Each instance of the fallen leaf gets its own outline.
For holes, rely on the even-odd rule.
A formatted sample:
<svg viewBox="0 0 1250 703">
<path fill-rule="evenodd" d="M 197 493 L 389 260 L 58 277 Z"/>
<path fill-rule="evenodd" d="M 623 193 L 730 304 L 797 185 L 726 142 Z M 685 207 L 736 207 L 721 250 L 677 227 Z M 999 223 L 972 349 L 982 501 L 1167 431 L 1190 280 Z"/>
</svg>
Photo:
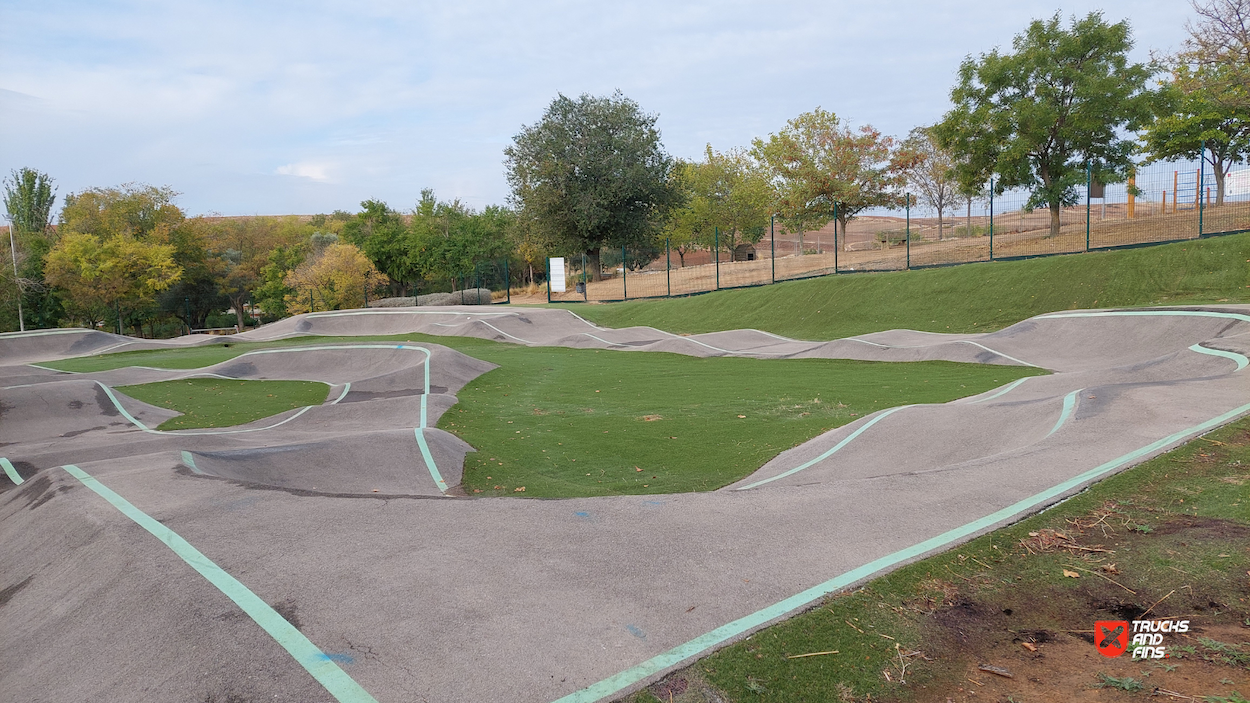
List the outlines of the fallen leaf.
<svg viewBox="0 0 1250 703">
<path fill-rule="evenodd" d="M 1037 646 L 1029 642 L 1022 642 L 1021 645 L 1026 649 L 1031 652 L 1037 652 Z"/>
<path fill-rule="evenodd" d="M 1080 578 L 1080 573 L 1066 569 L 1062 569 L 1064 577 L 1076 578 Z"/>
<path fill-rule="evenodd" d="M 738 415 L 737 417 L 741 419 L 745 418 L 747 416 L 743 415 Z"/>
<path fill-rule="evenodd" d="M 640 472 L 643 470 L 639 467 L 635 467 L 636 472 Z"/>
<path fill-rule="evenodd" d="M 514 492 L 523 492 L 527 489 L 523 486 L 514 489 Z"/>
<path fill-rule="evenodd" d="M 1113 574 L 1118 574 L 1120 573 L 1118 569 L 1114 563 L 1110 564 L 1102 565 L 1102 570 L 1108 573 Z"/>
</svg>

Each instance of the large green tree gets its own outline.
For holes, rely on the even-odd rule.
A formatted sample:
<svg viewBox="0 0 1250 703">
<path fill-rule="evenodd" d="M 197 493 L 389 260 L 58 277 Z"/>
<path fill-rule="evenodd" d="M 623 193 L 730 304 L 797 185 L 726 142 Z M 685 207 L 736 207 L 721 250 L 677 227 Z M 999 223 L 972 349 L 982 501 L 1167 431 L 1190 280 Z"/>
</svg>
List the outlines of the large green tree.
<svg viewBox="0 0 1250 703">
<path fill-rule="evenodd" d="M 956 155 L 960 180 L 970 190 L 993 178 L 996 194 L 1012 188 L 1028 188 L 1031 195 L 1026 207 L 1049 207 L 1051 236 L 1059 233 L 1061 207 L 1076 203 L 1086 181 L 1086 163 L 1092 163 L 1095 179 L 1105 183 L 1125 180 L 1131 168 L 1135 144 L 1130 135 L 1150 123 L 1158 97 L 1147 85 L 1157 69 L 1154 65 L 1129 62 L 1128 53 L 1134 44 L 1127 21 L 1109 25 L 1097 11 L 1063 26 L 1059 13 L 1047 20 L 1036 20 L 1014 39 L 1011 52 L 994 51 L 962 62 L 957 85 L 950 91 L 954 107 L 934 129 L 941 146 Z"/>
<path fill-rule="evenodd" d="M 454 291 L 460 281 L 467 287 L 474 285 L 479 266 L 488 261 L 510 257 L 515 240 L 511 235 L 515 222 L 514 214 L 508 209 L 497 206 L 489 206 L 480 213 L 457 200 L 439 202 L 431 189 L 425 189 L 414 213 L 411 228 L 411 265 L 417 268 L 425 278 L 449 280 Z"/>
<path fill-rule="evenodd" d="M 144 316 L 158 312 L 156 296 L 182 279 L 183 268 L 177 259 L 202 255 L 191 250 L 200 245 L 195 237 L 185 237 L 185 216 L 173 201 L 177 194 L 171 188 L 134 184 L 127 184 L 114 188 L 92 188 L 68 195 L 59 216 L 58 240 L 47 256 L 47 281 L 62 290 L 63 297 L 80 317 L 92 322 L 103 319 L 103 309 L 125 307 L 136 324 L 142 322 Z"/>
<path fill-rule="evenodd" d="M 545 230 L 570 250 L 584 252 L 589 260 L 590 275 L 596 280 L 600 279 L 599 248 L 647 245 L 656 239 L 670 209 L 677 203 L 679 195 L 671 186 L 669 175 L 674 160 L 663 150 L 655 116 L 643 113 L 637 104 L 618 92 L 608 98 L 583 95 L 576 100 L 560 95 L 551 102 L 539 123 L 524 127 L 504 153 L 513 206 L 524 213 L 528 222 Z"/>
<path fill-rule="evenodd" d="M 869 125 L 854 130 L 831 112 L 819 108 L 789 121 L 786 128 L 766 139 L 754 139 L 752 155 L 768 167 L 777 190 L 777 210 L 789 227 L 817 228 L 834 218 L 834 208 L 842 229 L 861 211 L 876 207 L 897 207 L 903 204 L 906 164 L 894 140 Z"/>
<path fill-rule="evenodd" d="M 1216 65 L 1191 67 L 1182 65 L 1175 67 L 1173 80 L 1165 89 L 1166 100 L 1160 101 L 1162 108 L 1154 121 L 1143 134 L 1144 147 L 1149 155 L 1148 162 L 1180 158 L 1201 159 L 1211 164 L 1215 180 L 1216 204 L 1223 205 L 1225 176 L 1232 165 L 1245 159 L 1250 152 L 1250 102 L 1246 83 L 1228 80 L 1231 71 L 1226 66 Z"/>
<path fill-rule="evenodd" d="M 690 212 L 698 222 L 699 243 L 710 250 L 717 245 L 732 251 L 740 240 L 752 243 L 758 242 L 766 230 L 774 197 L 767 169 L 753 159 L 746 150 L 734 149 L 727 152 L 716 152 L 709 143 L 706 148 L 704 161 L 686 165 L 688 197 L 682 209 Z"/>
<path fill-rule="evenodd" d="M 44 283 L 44 270 L 47 254 L 55 241 L 55 233 L 50 227 L 52 209 L 56 199 L 53 179 L 46 174 L 30 168 L 15 169 L 4 182 L 4 206 L 10 224 L 9 261 L 0 276 L 6 283 L 4 293 L 18 308 L 18 327 L 30 326 L 35 328 L 56 326 L 62 312 L 59 302 Z"/>
<path fill-rule="evenodd" d="M 344 224 L 341 235 L 342 239 L 360 248 L 379 270 L 387 275 L 398 287 L 396 294 L 407 295 L 408 286 L 420 275 L 420 271 L 410 254 L 413 244 L 410 231 L 401 214 L 388 206 L 385 202 L 377 200 L 366 200 L 361 203 L 362 211 Z"/>
</svg>

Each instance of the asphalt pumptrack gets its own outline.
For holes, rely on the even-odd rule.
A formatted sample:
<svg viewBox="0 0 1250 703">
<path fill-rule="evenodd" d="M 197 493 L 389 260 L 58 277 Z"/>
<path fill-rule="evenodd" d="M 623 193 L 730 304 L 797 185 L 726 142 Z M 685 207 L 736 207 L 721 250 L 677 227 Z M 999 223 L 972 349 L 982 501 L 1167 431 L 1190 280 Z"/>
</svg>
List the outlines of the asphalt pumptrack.
<svg viewBox="0 0 1250 703">
<path fill-rule="evenodd" d="M 602 329 L 566 310 L 490 307 L 394 308 L 303 314 L 233 337 L 230 341 L 416 333 L 472 336 L 519 344 L 774 358 L 808 357 L 1033 365 L 1052 372 L 947 404 L 892 408 L 859 419 L 785 452 L 737 483 L 708 493 L 551 500 L 466 497 L 458 487 L 467 444 L 435 426 L 465 384 L 494 366 L 440 345 L 408 342 L 319 343 L 254 351 L 200 370 L 133 368 L 76 374 L 41 368 L 40 362 L 98 353 L 222 343 L 199 335 L 157 343 L 81 329 L 0 334 L 0 692 L 12 701 L 609 701 L 839 590 L 1032 513 L 1101 479 L 1250 412 L 1250 306 L 1224 306 L 1059 312 L 1039 316 L 989 334 L 947 335 L 898 330 L 827 342 L 795 341 L 752 329 L 681 337 L 650 328 Z M 164 432 L 153 429 L 175 413 L 128 398 L 113 387 L 205 375 L 236 379 L 303 379 L 330 385 L 327 402 L 231 428 Z"/>
</svg>

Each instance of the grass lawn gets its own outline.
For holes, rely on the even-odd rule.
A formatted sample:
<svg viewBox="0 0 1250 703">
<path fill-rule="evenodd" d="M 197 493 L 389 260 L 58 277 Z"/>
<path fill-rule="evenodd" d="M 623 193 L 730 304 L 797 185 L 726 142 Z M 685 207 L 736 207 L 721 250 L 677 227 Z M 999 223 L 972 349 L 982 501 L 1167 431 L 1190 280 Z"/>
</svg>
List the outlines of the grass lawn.
<svg viewBox="0 0 1250 703">
<path fill-rule="evenodd" d="M 1173 700 L 1244 703 L 1250 692 L 1250 417 L 1108 479 L 1055 508 L 957 548 L 897 570 L 854 591 L 831 596 L 814 609 L 729 646 L 627 699 L 631 703 L 727 701 L 1145 701 L 1156 688 L 1183 694 Z M 1168 659 L 1134 662 L 1129 654 L 1113 659 L 1098 655 L 1092 639 L 1095 620 L 1137 620 L 1149 609 L 1148 618 L 1190 619 L 1190 632 L 1165 638 Z M 981 663 L 1008 670 L 1012 679 L 984 672 Z M 795 655 L 837 651 L 807 658 Z"/>
<path fill-rule="evenodd" d="M 442 344 L 501 366 L 471 382 L 458 394 L 459 403 L 442 416 L 438 426 L 461 437 L 479 451 L 467 456 L 462 485 L 469 494 L 553 497 L 664 493 L 711 490 L 746 476 L 780 452 L 869 413 L 896 405 L 943 402 L 983 392 L 1023 377 L 1045 373 L 1035 368 L 934 362 L 892 363 L 816 359 L 776 360 L 689 357 L 675 354 L 556 348 L 531 348 L 471 338 L 404 335 L 385 337 L 313 338 L 267 343 L 114 354 L 57 362 L 48 366 L 79 372 L 133 365 L 180 368 L 223 361 L 255 348 L 376 340 Z M 198 403 L 218 400 L 213 394 L 202 394 Z M 194 408 L 197 417 L 209 415 L 207 408 Z"/>
<path fill-rule="evenodd" d="M 1136 249 L 1051 257 L 1020 261 L 991 262 L 925 270 L 839 275 L 683 298 L 604 304 L 563 306 L 601 325 L 616 327 L 646 325 L 677 333 L 698 333 L 751 327 L 799 339 L 826 340 L 897 328 L 939 332 L 979 332 L 996 330 L 1035 315 L 1064 309 L 1220 302 L 1250 303 L 1250 233 Z"/>
<path fill-rule="evenodd" d="M 162 423 L 157 429 L 164 430 L 228 427 L 244 424 L 291 409 L 320 404 L 326 400 L 329 389 L 326 384 L 306 381 L 244 381 L 209 378 L 196 378 L 136 385 L 118 386 L 117 390 L 137 400 L 183 413 Z M 170 368 L 188 368 L 181 365 Z"/>
</svg>

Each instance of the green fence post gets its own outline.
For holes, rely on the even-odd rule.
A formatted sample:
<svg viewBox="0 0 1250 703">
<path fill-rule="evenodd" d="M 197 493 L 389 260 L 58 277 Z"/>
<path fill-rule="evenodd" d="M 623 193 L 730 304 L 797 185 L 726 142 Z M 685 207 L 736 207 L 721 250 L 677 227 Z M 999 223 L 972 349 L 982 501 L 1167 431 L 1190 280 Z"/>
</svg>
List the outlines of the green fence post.
<svg viewBox="0 0 1250 703">
<path fill-rule="evenodd" d="M 628 267 L 626 261 L 626 248 L 622 245 L 622 275 L 623 295 L 623 299 L 628 300 L 627 287 L 627 269 Z"/>
<path fill-rule="evenodd" d="M 1091 206 L 1092 182 L 1092 161 L 1087 158 L 1087 201 L 1086 234 L 1085 251 L 1089 252 L 1090 238 Z"/>
<path fill-rule="evenodd" d="M 670 238 L 666 237 L 666 270 L 667 292 L 667 296 L 671 298 L 671 255 Z"/>
<path fill-rule="evenodd" d="M 834 273 L 838 273 L 838 258 L 839 254 L 838 235 L 839 228 L 838 213 L 838 205 L 836 201 L 833 206 L 834 230 L 834 252 L 835 256 L 834 263 Z"/>
<path fill-rule="evenodd" d="M 192 327 L 191 321 L 191 317 L 189 307 L 189 297 L 184 297 L 185 310 L 186 318 L 187 330 L 187 334 L 190 335 Z"/>
<path fill-rule="evenodd" d="M 716 237 L 715 246 L 716 244 L 716 290 L 720 290 L 720 229 L 718 225 L 717 228 L 714 228 Z"/>
<path fill-rule="evenodd" d="M 480 269 L 478 265 L 475 265 L 475 285 L 477 298 L 477 302 L 480 306 L 481 302 L 481 280 Z"/>
<path fill-rule="evenodd" d="M 551 291 L 552 283 L 551 276 L 550 257 L 545 257 L 545 273 L 547 288 L 547 301 L 549 305 L 551 302 Z"/>
<path fill-rule="evenodd" d="M 509 265 L 509 261 L 506 257 L 504 260 L 504 276 L 506 288 L 506 303 L 510 304 L 510 292 L 511 286 Z"/>
<path fill-rule="evenodd" d="M 989 240 L 990 260 L 994 260 L 993 237 L 993 208 L 994 182 L 992 178 L 990 179 L 989 196 Z"/>
<path fill-rule="evenodd" d="M 119 336 L 123 334 L 119 301 L 115 301 L 115 307 L 117 319 L 117 327 Z"/>
<path fill-rule="evenodd" d="M 910 270 L 910 194 L 905 194 L 905 213 L 906 223 L 905 227 L 906 245 L 906 259 L 905 268 Z"/>
<path fill-rule="evenodd" d="M 588 260 L 585 253 L 582 253 L 583 289 L 584 302 L 588 302 L 587 268 Z"/>
<path fill-rule="evenodd" d="M 419 306 L 419 279 L 416 281 L 414 281 L 412 289 L 414 300 L 414 306 Z"/>
<path fill-rule="evenodd" d="M 1198 211 L 1199 215 L 1198 222 L 1198 234 L 1201 239 L 1204 227 L 1204 209 L 1205 201 L 1204 194 L 1205 156 L 1205 139 L 1202 139 L 1200 147 L 1198 187 L 1198 200 L 1199 204 Z"/>
</svg>

